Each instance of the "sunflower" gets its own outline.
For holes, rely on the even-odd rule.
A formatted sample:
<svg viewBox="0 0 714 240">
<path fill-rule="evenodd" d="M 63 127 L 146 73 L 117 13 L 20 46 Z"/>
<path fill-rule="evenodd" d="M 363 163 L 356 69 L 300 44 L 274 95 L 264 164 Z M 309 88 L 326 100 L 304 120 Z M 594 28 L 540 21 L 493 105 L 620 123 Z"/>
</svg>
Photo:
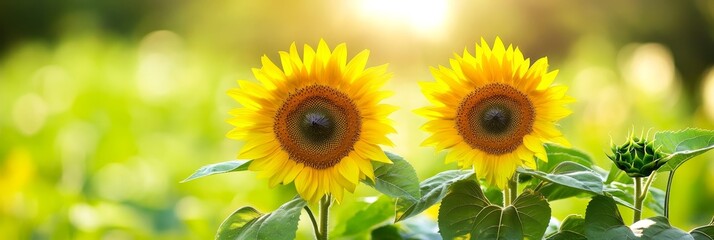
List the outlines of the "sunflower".
<svg viewBox="0 0 714 240">
<path fill-rule="evenodd" d="M 229 112 L 233 117 L 227 121 L 235 127 L 226 136 L 246 142 L 238 154 L 239 158 L 252 159 L 249 170 L 258 171 L 258 177 L 268 178 L 271 187 L 281 184 L 288 184 L 294 181 L 297 191 L 303 199 L 315 202 L 328 193 L 334 196 L 337 201 L 341 201 L 345 189 L 352 193 L 360 180 L 367 178 L 375 179 L 371 161 L 391 163 L 379 145 L 394 145 L 385 135 L 396 132 L 387 116 L 396 108 L 379 102 L 392 93 L 378 90 L 391 77 L 386 72 L 386 65 L 364 69 L 370 52 L 365 49 L 347 63 L 347 49 L 343 42 L 332 51 L 322 39 L 315 50 L 306 44 L 301 58 L 294 43 L 290 46 L 289 52 L 280 52 L 281 69 L 265 56 L 262 57 L 262 68 L 253 70 L 254 75 L 262 84 L 238 80 L 239 88 L 229 90 L 228 94 L 243 106 Z"/>
<path fill-rule="evenodd" d="M 531 65 L 529 59 L 525 59 L 520 50 L 509 45 L 507 49 L 499 38 L 496 39 L 492 49 L 482 38 L 481 45 L 476 45 L 475 56 L 464 50 L 463 56 L 455 55 L 455 59 L 450 59 L 451 68 L 443 67 L 430 69 L 437 82 L 420 82 L 423 93 L 433 105 L 419 109 L 415 112 L 430 119 L 421 128 L 432 134 L 421 144 L 435 146 L 436 150 L 451 149 L 444 160 L 448 163 L 456 161 L 460 167 L 467 168 L 473 166 L 478 176 L 485 178 L 490 185 L 495 185 L 503 189 L 518 166 L 536 167 L 534 156 L 547 161 L 547 157 L 543 142 L 552 142 L 568 146 L 568 142 L 557 128 L 555 122 L 572 113 L 563 105 L 574 100 L 565 94 L 567 86 L 550 86 L 559 71 L 548 71 L 547 57 L 539 59 Z"/>
</svg>

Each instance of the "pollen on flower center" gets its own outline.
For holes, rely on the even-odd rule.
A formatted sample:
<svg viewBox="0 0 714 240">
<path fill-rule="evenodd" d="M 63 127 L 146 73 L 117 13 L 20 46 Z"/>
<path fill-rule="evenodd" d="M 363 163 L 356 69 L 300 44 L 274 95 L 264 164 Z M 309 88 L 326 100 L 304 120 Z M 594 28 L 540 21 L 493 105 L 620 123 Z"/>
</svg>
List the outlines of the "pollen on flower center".
<svg viewBox="0 0 714 240">
<path fill-rule="evenodd" d="M 531 133 L 535 117 L 535 111 L 533 105 L 526 95 L 513 87 L 499 83 L 492 83 L 476 89 L 466 96 L 458 107 L 455 121 L 458 132 L 471 147 L 496 155 L 510 153 L 522 144 L 524 136 Z"/>
<path fill-rule="evenodd" d="M 361 116 L 354 103 L 347 95 L 331 87 L 320 85 L 312 85 L 298 89 L 288 97 L 276 113 L 273 128 L 283 150 L 288 153 L 290 159 L 316 169 L 324 169 L 334 166 L 354 149 L 354 145 L 359 139 L 361 131 Z"/>
</svg>

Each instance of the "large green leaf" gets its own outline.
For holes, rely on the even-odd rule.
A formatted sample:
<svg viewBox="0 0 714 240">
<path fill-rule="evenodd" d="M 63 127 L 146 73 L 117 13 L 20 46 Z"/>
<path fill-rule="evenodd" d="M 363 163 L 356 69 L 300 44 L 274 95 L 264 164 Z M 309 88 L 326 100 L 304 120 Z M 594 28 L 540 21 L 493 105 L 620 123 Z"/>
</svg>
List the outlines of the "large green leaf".
<svg viewBox="0 0 714 240">
<path fill-rule="evenodd" d="M 217 233 L 216 239 L 223 240 L 243 239 L 270 240 L 295 239 L 299 219 L 302 209 L 308 204 L 302 199 L 298 197 L 284 204 L 274 212 L 263 215 L 251 207 L 244 207 L 239 209 L 224 220 Z"/>
<path fill-rule="evenodd" d="M 251 161 L 239 160 L 233 160 L 235 161 L 230 161 L 213 164 L 207 165 L 202 167 L 195 172 L 190 176 L 182 181 L 180 182 L 182 183 L 206 176 L 223 173 L 234 172 L 239 171 L 243 171 L 247 170 L 249 165 Z"/>
<path fill-rule="evenodd" d="M 440 173 L 422 182 L 420 185 L 421 198 L 416 201 L 401 198 L 397 199 L 396 208 L 396 215 L 395 222 L 397 222 L 416 215 L 422 212 L 440 201 L 445 196 L 449 186 L 456 181 L 464 179 L 473 178 L 474 174 L 473 171 L 449 170 Z"/>
<path fill-rule="evenodd" d="M 463 235 L 470 234 L 471 239 L 541 239 L 544 234 L 549 222 L 551 212 L 548 203 L 541 194 L 530 191 L 526 191 L 514 200 L 513 204 L 504 208 L 490 204 L 484 195 L 478 183 L 470 178 L 453 183 L 442 202 L 439 214 L 439 228 L 444 239 L 452 239 Z"/>
<path fill-rule="evenodd" d="M 659 168 L 658 172 L 670 171 L 674 171 L 686 161 L 709 150 L 714 149 L 714 131 L 710 130 L 696 129 L 687 129 L 679 131 L 666 131 L 655 133 L 655 146 L 660 147 L 660 150 L 670 155 L 666 157 L 668 159 L 666 164 Z"/>
<path fill-rule="evenodd" d="M 378 162 L 373 162 L 375 181 L 373 182 L 369 179 L 364 180 L 363 182 L 373 187 L 380 192 L 394 198 L 402 198 L 414 202 L 420 198 L 419 180 L 413 167 L 405 160 L 401 157 L 397 155 L 385 152 L 387 156 L 393 163 L 389 164 Z"/>
<path fill-rule="evenodd" d="M 341 221 L 335 226 L 333 236 L 351 236 L 360 234 L 368 231 L 377 225 L 386 221 L 394 215 L 394 201 L 383 195 L 376 200 L 358 211 L 345 221 Z"/>
<path fill-rule="evenodd" d="M 690 234 L 679 229 L 675 228 L 671 226 L 666 218 L 662 216 L 655 217 L 641 220 L 633 224 L 631 228 L 635 235 L 641 237 L 642 239 L 661 240 L 695 240 Z"/>
<path fill-rule="evenodd" d="M 547 238 L 549 240 L 587 240 L 587 237 L 585 235 L 585 220 L 583 216 L 579 215 L 570 215 L 565 218 L 561 224 L 558 232 L 552 235 Z"/>
<path fill-rule="evenodd" d="M 584 191 L 590 193 L 598 195 L 603 195 L 603 180 L 598 173 L 591 169 L 578 163 L 572 162 L 561 162 L 550 173 L 529 169 L 519 168 L 517 171 L 522 174 L 526 174 L 547 182 L 539 192 L 545 195 L 549 200 L 553 200 L 565 198 L 577 195 Z"/>
<path fill-rule="evenodd" d="M 587 206 L 585 220 L 585 236 L 591 240 L 614 240 L 637 239 L 633 232 L 625 225 L 615 202 L 612 198 L 603 196 L 594 196 Z"/>
<path fill-rule="evenodd" d="M 690 231 L 690 234 L 693 236 L 695 240 L 710 240 L 714 239 L 714 219 L 712 219 L 711 223 L 708 225 L 696 228 Z"/>
</svg>

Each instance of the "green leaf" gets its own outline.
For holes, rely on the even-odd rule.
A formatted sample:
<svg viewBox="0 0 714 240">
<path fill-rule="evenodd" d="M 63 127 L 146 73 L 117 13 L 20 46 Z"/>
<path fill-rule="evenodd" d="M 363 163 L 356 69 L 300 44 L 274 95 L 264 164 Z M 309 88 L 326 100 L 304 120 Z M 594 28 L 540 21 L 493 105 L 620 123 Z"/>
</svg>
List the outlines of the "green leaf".
<svg viewBox="0 0 714 240">
<path fill-rule="evenodd" d="M 244 171 L 247 170 L 249 165 L 252 160 L 248 161 L 242 160 L 233 160 L 235 161 L 230 161 L 213 164 L 204 166 L 199 169 L 187 178 L 181 181 L 181 183 L 187 182 L 195 179 L 211 175 L 230 172 Z"/>
<path fill-rule="evenodd" d="M 584 226 L 585 228 L 585 236 L 591 240 L 612 240 L 633 239 L 637 239 L 633 232 L 625 225 L 615 202 L 612 198 L 603 196 L 594 196 L 587 206 Z"/>
<path fill-rule="evenodd" d="M 613 182 L 605 186 L 605 191 L 608 195 L 612 196 L 614 200 L 618 201 L 618 203 L 623 202 L 627 204 L 622 204 L 633 209 L 635 207 L 631 205 L 634 200 L 634 186 L 629 184 L 625 184 L 618 182 Z M 665 195 L 664 191 L 654 187 L 650 186 L 648 191 L 649 193 L 645 199 L 644 205 L 659 215 L 664 215 L 664 201 Z"/>
<path fill-rule="evenodd" d="M 396 226 L 392 225 L 386 225 L 376 229 L 371 232 L 371 239 L 390 240 L 403 240 L 402 236 L 400 235 L 399 230 Z"/>
<path fill-rule="evenodd" d="M 623 183 L 632 184 L 633 182 L 632 178 L 631 178 L 627 175 L 625 171 L 620 170 L 615 164 L 611 164 L 611 167 L 609 172 L 605 181 L 605 184 L 608 184 L 612 182 L 619 182 Z"/>
<path fill-rule="evenodd" d="M 674 171 L 686 161 L 709 150 L 714 149 L 714 131 L 710 130 L 696 129 L 689 128 L 681 131 L 666 131 L 655 133 L 655 146 L 660 147 L 660 150 L 671 155 L 667 156 L 668 159 L 666 164 L 659 168 L 658 172 L 670 171 Z"/>
<path fill-rule="evenodd" d="M 585 153 L 581 151 L 575 149 L 562 147 L 562 146 L 551 144 L 546 144 L 544 145 L 548 158 L 547 162 L 539 160 L 537 170 L 544 172 L 550 172 L 558 165 L 563 162 L 575 162 L 587 167 L 592 167 L 593 163 L 592 159 Z"/>
<path fill-rule="evenodd" d="M 298 197 L 284 204 L 274 212 L 263 215 L 251 207 L 244 207 L 239 209 L 224 220 L 217 233 L 216 238 L 220 240 L 237 239 L 269 239 L 273 240 L 288 239 L 295 239 L 299 219 L 302 209 L 308 204 L 302 199 Z"/>
<path fill-rule="evenodd" d="M 714 219 L 712 219 L 711 223 L 708 225 L 696 228 L 690 231 L 690 233 L 695 240 L 709 240 L 714 239 Z"/>
<path fill-rule="evenodd" d="M 517 171 L 522 174 L 526 174 L 547 182 L 539 192 L 545 195 L 550 201 L 554 200 L 574 196 L 583 192 L 583 191 L 598 195 L 603 195 L 603 189 L 602 178 L 598 173 L 591 169 L 578 163 L 572 162 L 562 162 L 555 167 L 551 173 L 547 173 L 535 170 L 520 168 Z"/>
<path fill-rule="evenodd" d="M 563 221 L 560 226 L 559 231 L 555 234 L 547 238 L 549 240 L 587 240 L 587 237 L 585 235 L 585 220 L 583 216 L 579 215 L 568 215 Z"/>
<path fill-rule="evenodd" d="M 482 190 L 484 194 L 489 201 L 491 203 L 495 205 L 502 206 L 503 206 L 504 202 L 503 195 L 503 191 L 495 187 L 484 188 L 482 184 Z"/>
<path fill-rule="evenodd" d="M 224 221 L 220 226 L 216 235 L 216 239 L 238 239 L 244 231 L 242 230 L 252 227 L 255 222 L 263 215 L 257 211 L 257 210 L 251 207 L 244 207 L 239 209 L 233 213 L 227 218 Z"/>
<path fill-rule="evenodd" d="M 439 213 L 439 228 L 444 239 L 450 239 L 467 234 L 473 239 L 541 239 L 544 234 L 549 222 L 551 212 L 548 203 L 542 195 L 527 190 L 514 200 L 513 205 L 503 208 L 489 203 L 477 182 L 471 179 L 467 179 L 453 183 L 447 195 L 443 199 Z"/>
<path fill-rule="evenodd" d="M 695 240 L 692 236 L 686 232 L 671 226 L 666 218 L 662 216 L 655 217 L 641 220 L 635 223 L 630 227 L 637 237 L 638 236 L 642 237 L 642 239 L 663 240 L 679 239 L 684 240 Z"/>
<path fill-rule="evenodd" d="M 422 182 L 420 185 L 421 198 L 416 201 L 412 201 L 409 199 L 398 198 L 396 204 L 396 215 L 395 222 L 401 221 L 410 217 L 417 215 L 440 201 L 445 196 L 449 186 L 459 180 L 473 178 L 474 174 L 473 171 L 449 170 L 440 173 Z"/>
<path fill-rule="evenodd" d="M 340 221 L 335 228 L 337 230 L 333 234 L 336 236 L 351 236 L 366 232 L 375 226 L 386 221 L 394 215 L 394 205 L 392 200 L 383 195 L 373 202 L 358 211 L 345 221 Z"/>
<path fill-rule="evenodd" d="M 394 198 L 403 198 L 413 202 L 417 201 L 420 197 L 419 182 L 414 168 L 405 160 L 399 156 L 385 151 L 387 157 L 394 163 L 390 164 L 378 162 L 373 162 L 375 181 L 373 182 L 369 179 L 365 179 L 363 182 L 384 194 Z"/>
</svg>

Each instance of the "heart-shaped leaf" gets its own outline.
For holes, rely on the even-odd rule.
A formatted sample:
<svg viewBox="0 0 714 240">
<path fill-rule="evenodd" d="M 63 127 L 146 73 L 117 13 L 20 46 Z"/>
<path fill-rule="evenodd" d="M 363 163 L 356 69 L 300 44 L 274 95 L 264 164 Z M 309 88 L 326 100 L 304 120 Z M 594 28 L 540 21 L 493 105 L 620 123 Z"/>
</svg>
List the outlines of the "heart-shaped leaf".
<svg viewBox="0 0 714 240">
<path fill-rule="evenodd" d="M 666 218 L 662 216 L 655 217 L 641 220 L 633 224 L 631 228 L 635 235 L 643 239 L 660 240 L 670 240 L 674 239 L 681 240 L 695 240 L 690 234 L 679 229 L 675 228 L 671 226 Z"/>
<path fill-rule="evenodd" d="M 223 240 L 244 239 L 273 239 L 277 240 L 284 239 L 295 239 L 299 219 L 302 209 L 308 204 L 302 199 L 298 197 L 284 204 L 274 212 L 266 214 L 261 214 L 252 207 L 244 207 L 239 209 L 229 216 L 220 226 L 215 239 Z"/>
<path fill-rule="evenodd" d="M 709 240 L 714 239 L 714 219 L 712 219 L 711 223 L 708 225 L 696 228 L 690 231 L 691 236 L 692 235 L 695 240 Z"/>
<path fill-rule="evenodd" d="M 543 196 L 538 193 L 527 190 L 514 200 L 513 204 L 504 208 L 490 204 L 484 195 L 478 183 L 470 178 L 453 183 L 443 200 L 439 213 L 439 228 L 444 239 L 452 239 L 469 233 L 472 239 L 541 239 L 544 234 L 549 222 L 551 212 L 548 203 Z"/>
<path fill-rule="evenodd" d="M 522 174 L 526 174 L 547 182 L 539 192 L 545 195 L 550 201 L 554 200 L 574 196 L 583 192 L 586 192 L 598 195 L 603 195 L 603 189 L 602 178 L 598 173 L 591 169 L 578 163 L 572 162 L 563 162 L 554 167 L 551 173 L 547 173 L 530 169 L 519 168 L 517 171 Z"/>
<path fill-rule="evenodd" d="M 402 198 L 414 202 L 418 200 L 421 196 L 419 186 L 419 181 L 413 167 L 405 160 L 399 156 L 385 151 L 387 157 L 394 163 L 390 164 L 378 162 L 373 162 L 375 178 L 374 183 L 369 179 L 365 179 L 363 182 L 368 185 L 373 187 L 380 192 L 394 198 Z"/>
<path fill-rule="evenodd" d="M 587 240 L 587 237 L 585 235 L 585 220 L 583 216 L 579 215 L 569 215 L 564 219 L 559 228 L 558 232 L 552 235 L 547 238 L 549 240 Z"/>
<path fill-rule="evenodd" d="M 709 150 L 714 149 L 714 131 L 710 130 L 696 129 L 689 129 L 678 131 L 666 131 L 655 133 L 655 146 L 660 147 L 660 150 L 670 155 L 666 157 L 668 159 L 666 163 L 658 169 L 659 172 L 670 171 L 674 171 L 686 161 Z"/>
<path fill-rule="evenodd" d="M 714 239 L 714 221 L 708 225 L 696 228 L 687 233 L 687 232 L 671 226 L 667 218 L 661 216 L 641 220 L 634 224 L 630 227 L 634 232 L 636 236 L 641 236 L 641 239 L 662 240 L 668 240 L 672 239 L 683 240 L 709 240 Z"/>
<path fill-rule="evenodd" d="M 633 232 L 625 225 L 615 202 L 612 198 L 603 196 L 594 196 L 587 206 L 585 220 L 585 236 L 591 240 L 622 240 L 637 239 Z"/>
<path fill-rule="evenodd" d="M 195 172 L 187 178 L 181 181 L 181 183 L 187 182 L 195 179 L 207 176 L 216 174 L 232 172 L 243 171 L 247 170 L 249 165 L 251 161 L 239 160 L 233 160 L 235 161 L 230 161 L 213 164 L 207 165 L 202 167 Z"/>
<path fill-rule="evenodd" d="M 451 184 L 462 179 L 474 178 L 474 174 L 473 171 L 449 170 L 440 173 L 430 178 L 423 181 L 420 185 L 421 198 L 416 201 L 412 201 L 409 199 L 403 199 L 401 198 L 397 199 L 396 208 L 396 215 L 395 222 L 403 220 L 416 215 L 422 212 L 442 200 Z"/>
</svg>

